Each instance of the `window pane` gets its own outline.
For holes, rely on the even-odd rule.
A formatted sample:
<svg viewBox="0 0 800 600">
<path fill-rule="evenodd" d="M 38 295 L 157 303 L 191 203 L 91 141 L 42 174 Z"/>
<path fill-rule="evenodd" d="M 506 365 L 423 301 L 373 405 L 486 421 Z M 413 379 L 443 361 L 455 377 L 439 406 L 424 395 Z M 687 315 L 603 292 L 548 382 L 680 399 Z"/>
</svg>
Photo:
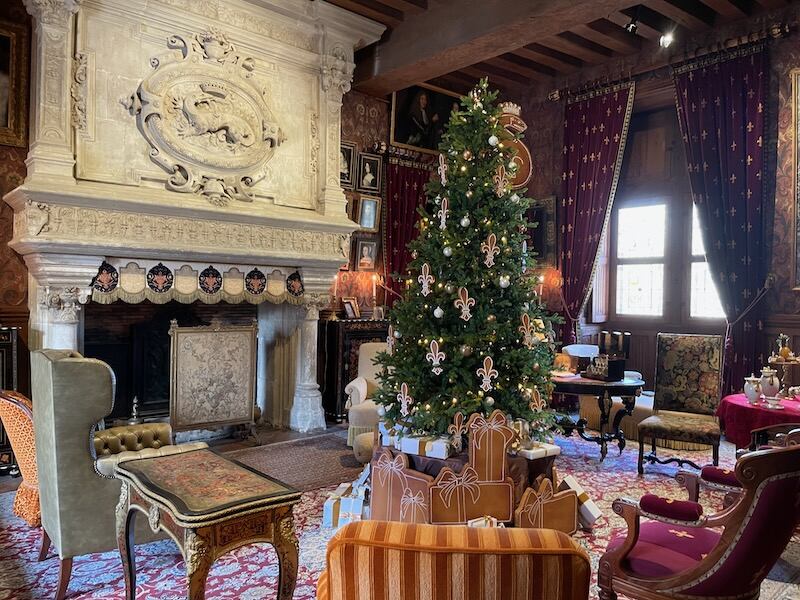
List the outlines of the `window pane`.
<svg viewBox="0 0 800 600">
<path fill-rule="evenodd" d="M 664 264 L 634 264 L 630 265 L 617 265 L 617 288 L 616 292 L 617 306 L 616 314 L 661 316 L 663 309 L 663 286 Z"/>
<path fill-rule="evenodd" d="M 618 218 L 617 257 L 622 258 L 641 258 L 660 257 L 664 256 L 666 206 L 661 204 L 618 209 Z"/>
<path fill-rule="evenodd" d="M 697 207 L 693 205 L 692 226 L 691 242 L 692 246 L 692 255 L 697 256 L 704 256 L 705 254 L 704 246 L 698 215 Z"/>
<path fill-rule="evenodd" d="M 719 297 L 713 282 L 707 262 L 693 262 L 691 272 L 691 286 L 690 313 L 691 317 L 724 318 L 725 316 Z"/>
</svg>

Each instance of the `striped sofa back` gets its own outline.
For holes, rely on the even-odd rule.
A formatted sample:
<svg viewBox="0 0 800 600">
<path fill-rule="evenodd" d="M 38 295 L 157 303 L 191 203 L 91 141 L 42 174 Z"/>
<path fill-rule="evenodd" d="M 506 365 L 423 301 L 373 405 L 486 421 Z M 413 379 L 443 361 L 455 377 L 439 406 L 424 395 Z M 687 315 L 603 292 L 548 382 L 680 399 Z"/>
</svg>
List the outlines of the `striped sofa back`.
<svg viewBox="0 0 800 600">
<path fill-rule="evenodd" d="M 589 591 L 590 565 L 587 553 L 566 534 L 549 529 L 476 528 L 376 521 L 362 521 L 346 525 L 328 543 L 326 566 L 318 585 L 317 600 L 587 600 Z"/>
</svg>

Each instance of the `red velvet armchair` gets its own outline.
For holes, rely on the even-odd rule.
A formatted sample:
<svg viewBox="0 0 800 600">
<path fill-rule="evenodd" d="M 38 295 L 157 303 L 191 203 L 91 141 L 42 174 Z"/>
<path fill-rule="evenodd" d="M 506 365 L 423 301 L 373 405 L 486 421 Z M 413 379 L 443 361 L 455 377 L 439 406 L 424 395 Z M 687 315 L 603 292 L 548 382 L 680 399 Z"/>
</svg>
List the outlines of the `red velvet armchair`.
<svg viewBox="0 0 800 600">
<path fill-rule="evenodd" d="M 625 519 L 628 528 L 627 535 L 614 538 L 599 563 L 598 582 L 601 600 L 615 600 L 618 592 L 640 600 L 673 600 L 735 598 L 739 600 L 757 600 L 763 580 L 782 553 L 800 519 L 800 445 L 753 452 L 742 457 L 736 465 L 735 476 L 741 484 L 741 492 L 731 505 L 716 514 L 705 516 L 699 504 L 689 501 L 673 501 L 648 495 L 639 502 L 620 498 L 613 503 L 613 511 Z"/>
</svg>

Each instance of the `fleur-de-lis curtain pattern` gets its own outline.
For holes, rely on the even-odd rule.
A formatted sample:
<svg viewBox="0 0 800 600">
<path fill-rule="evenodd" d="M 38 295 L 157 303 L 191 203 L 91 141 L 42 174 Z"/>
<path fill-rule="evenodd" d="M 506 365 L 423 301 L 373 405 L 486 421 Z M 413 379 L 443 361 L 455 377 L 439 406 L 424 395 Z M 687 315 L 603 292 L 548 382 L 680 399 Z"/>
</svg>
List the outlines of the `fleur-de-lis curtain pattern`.
<svg viewBox="0 0 800 600">
<path fill-rule="evenodd" d="M 757 368 L 756 330 L 761 328 L 760 313 L 756 300 L 764 286 L 767 266 L 767 254 L 763 239 L 763 221 L 769 212 L 764 205 L 767 200 L 764 193 L 764 149 L 766 97 L 769 74 L 767 49 L 762 45 L 742 49 L 731 55 L 715 57 L 676 68 L 674 73 L 678 116 L 685 147 L 693 201 L 697 208 L 708 264 L 729 323 L 724 374 L 724 392 L 741 388 L 742 378 Z"/>
<path fill-rule="evenodd" d="M 385 272 L 387 276 L 387 287 L 400 294 L 404 288 L 403 281 L 407 266 L 411 259 L 407 244 L 418 236 L 418 231 L 415 225 L 418 219 L 417 209 L 424 204 L 426 198 L 424 188 L 431 175 L 431 171 L 427 168 L 401 164 L 390 159 L 387 171 L 387 204 L 385 212 L 386 218 L 384 249 Z M 393 294 L 386 293 L 386 304 L 392 306 L 397 297 Z M 400 274 L 396 278 L 391 274 Z"/>
<path fill-rule="evenodd" d="M 562 184 L 562 189 L 558 209 L 558 221 L 561 233 L 561 244 L 559 266 L 562 278 L 563 314 L 565 321 L 562 338 L 565 344 L 577 342 L 576 327 L 580 312 L 589 294 L 600 241 L 610 213 L 622 161 L 634 97 L 634 83 L 630 82 L 567 104 L 565 109 Z"/>
</svg>

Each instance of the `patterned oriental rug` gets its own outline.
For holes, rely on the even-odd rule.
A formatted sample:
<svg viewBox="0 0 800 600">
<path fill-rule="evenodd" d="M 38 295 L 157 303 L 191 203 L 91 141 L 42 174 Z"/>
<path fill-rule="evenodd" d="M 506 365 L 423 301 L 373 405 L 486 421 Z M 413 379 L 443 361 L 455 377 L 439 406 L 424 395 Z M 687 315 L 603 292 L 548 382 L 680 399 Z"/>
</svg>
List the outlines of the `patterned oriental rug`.
<svg viewBox="0 0 800 600">
<path fill-rule="evenodd" d="M 576 438 L 558 438 L 563 453 L 556 462 L 560 476 L 571 474 L 579 481 L 604 512 L 591 533 L 580 532 L 575 536 L 591 555 L 595 576 L 598 560 L 612 535 L 624 530 L 624 523 L 611 512 L 611 501 L 622 496 L 637 498 L 647 492 L 684 499 L 683 490 L 671 479 L 675 472 L 674 466 L 648 466 L 646 477 L 636 477 L 636 444 L 632 442 L 621 456 L 611 449 L 605 463 L 598 463 L 598 446 Z M 38 533 L 12 514 L 13 493 L 0 494 L 0 600 L 44 599 L 53 597 L 58 573 L 58 560 L 53 557 L 41 563 L 37 562 Z M 209 576 L 206 597 L 210 599 L 258 600 L 275 597 L 277 578 L 277 558 L 270 546 L 251 545 L 224 556 L 216 562 Z M 326 543 L 333 532 L 320 529 L 322 505 L 330 487 L 305 492 L 295 512 L 301 552 L 297 587 L 294 598 L 298 600 L 315 599 L 316 581 L 324 566 Z M 137 547 L 137 600 L 176 600 L 185 598 L 184 564 L 176 547 L 170 540 Z M 74 600 L 111 600 L 125 597 L 120 562 L 116 551 L 80 557 L 75 559 L 69 597 Z M 800 600 L 800 534 L 796 536 L 762 587 L 761 600 Z M 262 464 L 253 454 L 275 452 L 274 445 L 256 449 L 236 452 L 236 458 L 252 464 Z M 726 444 L 722 459 L 723 464 L 729 466 L 733 463 L 732 446 Z M 321 440 L 320 444 L 338 460 L 343 454 L 331 446 L 330 440 Z M 694 459 L 704 463 L 710 460 L 710 453 L 691 453 Z M 710 510 L 719 502 L 719 498 L 705 496 L 704 502 Z M 285 443 L 285 450 L 297 450 L 298 444 Z M 593 586 L 591 596 L 597 598 L 597 590 Z M 315 460 L 326 462 L 319 454 Z"/>
</svg>

